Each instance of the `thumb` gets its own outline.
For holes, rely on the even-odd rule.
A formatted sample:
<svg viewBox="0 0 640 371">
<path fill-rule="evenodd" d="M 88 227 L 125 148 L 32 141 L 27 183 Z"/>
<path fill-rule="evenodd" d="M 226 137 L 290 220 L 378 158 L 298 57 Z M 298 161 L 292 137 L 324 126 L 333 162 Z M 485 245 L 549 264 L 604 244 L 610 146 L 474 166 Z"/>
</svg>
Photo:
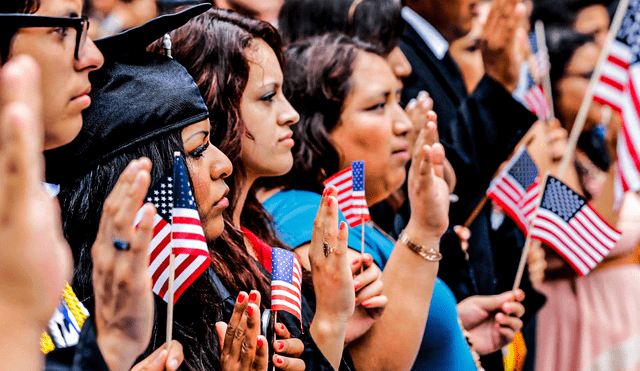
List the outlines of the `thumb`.
<svg viewBox="0 0 640 371">
<path fill-rule="evenodd" d="M 217 322 L 215 325 L 216 331 L 218 335 L 219 339 L 219 345 L 222 350 L 222 348 L 224 343 L 227 326 L 228 325 L 224 322 Z"/>
<path fill-rule="evenodd" d="M 502 305 L 507 302 L 514 300 L 515 296 L 513 291 L 509 291 L 498 295 L 484 296 L 479 304 L 483 309 L 489 312 L 500 310 Z"/>
</svg>

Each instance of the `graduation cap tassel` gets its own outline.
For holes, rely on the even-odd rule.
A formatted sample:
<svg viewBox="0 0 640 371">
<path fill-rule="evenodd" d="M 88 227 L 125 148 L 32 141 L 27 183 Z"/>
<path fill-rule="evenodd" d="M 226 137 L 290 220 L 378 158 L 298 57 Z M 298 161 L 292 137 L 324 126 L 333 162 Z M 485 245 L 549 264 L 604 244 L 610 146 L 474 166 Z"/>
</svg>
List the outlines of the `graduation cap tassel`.
<svg viewBox="0 0 640 371">
<path fill-rule="evenodd" d="M 167 58 L 172 58 L 172 56 L 171 51 L 172 47 L 171 37 L 168 33 L 164 35 L 163 38 L 162 46 L 165 52 L 165 56 L 169 57 Z"/>
</svg>

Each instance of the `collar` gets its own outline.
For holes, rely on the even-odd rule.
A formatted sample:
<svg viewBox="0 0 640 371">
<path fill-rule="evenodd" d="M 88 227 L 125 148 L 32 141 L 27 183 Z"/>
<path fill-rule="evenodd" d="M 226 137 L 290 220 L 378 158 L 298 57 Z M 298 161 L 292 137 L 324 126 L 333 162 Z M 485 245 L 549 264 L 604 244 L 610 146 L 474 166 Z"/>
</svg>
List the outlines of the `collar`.
<svg viewBox="0 0 640 371">
<path fill-rule="evenodd" d="M 412 26 L 427 45 L 439 60 L 443 59 L 449 47 L 448 43 L 440 33 L 428 22 L 411 9 L 405 6 L 402 10 L 401 16 L 408 24 Z"/>
</svg>

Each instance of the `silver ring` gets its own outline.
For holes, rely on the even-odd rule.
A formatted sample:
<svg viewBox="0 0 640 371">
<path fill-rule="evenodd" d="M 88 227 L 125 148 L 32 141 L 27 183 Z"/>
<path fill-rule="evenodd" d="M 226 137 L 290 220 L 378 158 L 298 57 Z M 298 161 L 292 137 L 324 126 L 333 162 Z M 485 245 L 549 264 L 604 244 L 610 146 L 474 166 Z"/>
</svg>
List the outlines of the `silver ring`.
<svg viewBox="0 0 640 371">
<path fill-rule="evenodd" d="M 327 242 L 323 242 L 324 252 L 325 257 L 328 257 L 334 250 L 334 248 L 330 246 Z"/>
<path fill-rule="evenodd" d="M 130 243 L 126 241 L 121 240 L 117 238 L 113 238 L 112 241 L 113 245 L 116 249 L 117 250 L 122 251 L 126 251 L 130 250 Z"/>
</svg>

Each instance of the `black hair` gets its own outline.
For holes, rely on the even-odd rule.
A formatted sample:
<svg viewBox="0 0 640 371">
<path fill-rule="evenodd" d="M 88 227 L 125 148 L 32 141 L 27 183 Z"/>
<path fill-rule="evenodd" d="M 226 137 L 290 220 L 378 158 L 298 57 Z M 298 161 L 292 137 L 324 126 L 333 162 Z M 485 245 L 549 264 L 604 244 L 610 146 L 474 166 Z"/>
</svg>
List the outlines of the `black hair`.
<svg viewBox="0 0 640 371">
<path fill-rule="evenodd" d="M 353 0 L 285 0 L 279 14 L 278 25 L 285 44 L 289 44 L 310 37 L 322 35 L 331 32 L 339 32 L 366 42 L 380 45 L 383 50 L 383 54 L 387 55 L 397 46 L 404 29 L 405 23 L 401 16 L 401 8 L 395 0 L 363 0 L 352 10 Z M 350 9 L 352 13 L 350 18 Z"/>
<path fill-rule="evenodd" d="M 548 27 L 571 27 L 577 18 L 580 11 L 585 8 L 594 5 L 602 5 L 608 8 L 612 2 L 611 0 L 533 0 L 533 8 L 530 17 L 532 28 L 535 21 L 540 20 Z"/>
<path fill-rule="evenodd" d="M 563 77 L 567 65 L 577 49 L 586 44 L 594 41 L 594 36 L 584 34 L 570 28 L 562 27 L 549 27 L 546 31 L 546 41 L 549 53 L 549 61 L 551 66 L 550 73 L 550 78 L 553 86 L 559 80 Z"/>
<path fill-rule="evenodd" d="M 3 0 L 0 4 L 0 13 L 34 13 L 40 8 L 40 0 Z M 0 63 L 3 64 L 7 62 L 11 45 L 14 37 L 18 29 L 19 28 L 12 24 L 0 25 Z"/>
<path fill-rule="evenodd" d="M 82 177 L 62 184 L 59 199 L 61 207 L 64 233 L 72 249 L 75 265 L 73 289 L 93 315 L 95 302 L 93 296 L 91 247 L 96 238 L 104 202 L 116 183 L 119 176 L 131 160 L 144 156 L 151 159 L 153 166 L 151 172 L 152 184 L 160 178 L 164 172 L 173 165 L 173 151 L 179 151 L 186 159 L 181 134 L 182 130 L 174 130 L 132 147 L 99 165 Z M 174 320 L 174 338 L 183 345 L 185 360 L 181 367 L 185 370 L 201 371 L 219 369 L 219 349 L 218 338 L 215 331 L 215 323 L 222 319 L 220 299 L 216 294 L 209 270 L 199 277 L 181 295 L 179 305 L 175 305 Z M 165 341 L 164 336 L 166 329 L 166 304 L 159 296 L 154 295 L 156 303 L 155 323 L 152 338 L 148 348 L 143 356 L 148 356 Z M 217 242 L 209 242 L 211 251 L 220 247 L 211 247 Z"/>
</svg>

